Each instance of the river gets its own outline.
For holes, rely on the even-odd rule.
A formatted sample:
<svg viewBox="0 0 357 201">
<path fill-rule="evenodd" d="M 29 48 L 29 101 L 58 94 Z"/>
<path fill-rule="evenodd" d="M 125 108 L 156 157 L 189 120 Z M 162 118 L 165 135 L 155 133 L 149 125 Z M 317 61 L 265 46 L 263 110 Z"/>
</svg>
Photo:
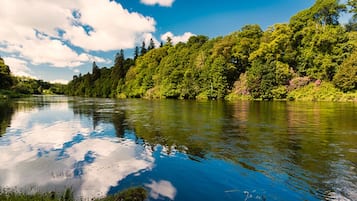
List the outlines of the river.
<svg viewBox="0 0 357 201">
<path fill-rule="evenodd" d="M 150 194 L 149 200 L 173 200 L 184 201 L 203 200 L 207 201 L 226 200 L 357 200 L 357 103 L 303 102 L 264 102 L 242 101 L 233 102 L 215 101 L 148 100 L 134 99 L 123 100 L 105 99 L 79 98 L 60 96 L 34 96 L 34 97 L 0 102 L 0 186 L 28 192 L 62 191 L 66 188 L 72 188 L 76 197 L 86 198 L 99 197 L 114 193 L 133 186 L 144 186 Z"/>
</svg>

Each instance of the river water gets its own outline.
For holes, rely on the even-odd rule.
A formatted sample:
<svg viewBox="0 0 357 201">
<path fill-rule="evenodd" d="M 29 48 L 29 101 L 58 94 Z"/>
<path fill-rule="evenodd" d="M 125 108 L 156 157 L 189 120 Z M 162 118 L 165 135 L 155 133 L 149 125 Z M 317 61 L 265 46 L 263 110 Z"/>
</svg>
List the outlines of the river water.
<svg viewBox="0 0 357 201">
<path fill-rule="evenodd" d="M 27 192 L 62 191 L 66 188 L 72 188 L 76 197 L 87 198 L 99 197 L 114 193 L 133 186 L 144 186 L 150 194 L 149 200 L 209 201 L 226 200 L 357 200 L 357 103 L 299 102 L 257 102 L 245 101 L 229 102 L 211 101 L 149 100 L 129 99 L 125 100 L 78 98 L 59 96 L 36 96 L 34 97 L 0 102 L 0 186 Z"/>
</svg>

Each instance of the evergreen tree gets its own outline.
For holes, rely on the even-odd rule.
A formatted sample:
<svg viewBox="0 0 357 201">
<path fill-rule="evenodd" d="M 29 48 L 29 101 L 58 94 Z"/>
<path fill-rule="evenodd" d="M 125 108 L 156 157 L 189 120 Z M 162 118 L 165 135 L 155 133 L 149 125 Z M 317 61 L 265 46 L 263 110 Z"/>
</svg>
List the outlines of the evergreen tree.
<svg viewBox="0 0 357 201">
<path fill-rule="evenodd" d="M 148 51 L 149 51 L 155 48 L 155 44 L 152 38 L 151 37 L 150 42 L 148 47 Z"/>
<path fill-rule="evenodd" d="M 166 40 L 166 44 L 164 45 L 171 46 L 173 45 L 172 40 L 172 38 L 168 36 Z"/>
<path fill-rule="evenodd" d="M 93 81 L 97 80 L 100 76 L 100 70 L 95 61 L 94 61 L 92 65 L 92 81 Z"/>
<path fill-rule="evenodd" d="M 145 42 L 143 40 L 140 52 L 140 56 L 144 56 L 142 55 L 146 54 L 147 51 Z"/>
<path fill-rule="evenodd" d="M 134 60 L 136 60 L 139 56 L 139 48 L 140 47 L 136 46 L 134 52 Z"/>
<path fill-rule="evenodd" d="M 112 77 L 115 79 L 121 79 L 125 77 L 126 72 L 124 68 L 125 60 L 124 54 L 124 50 L 122 48 L 119 53 L 117 53 L 115 57 L 114 66 L 112 70 Z"/>
</svg>

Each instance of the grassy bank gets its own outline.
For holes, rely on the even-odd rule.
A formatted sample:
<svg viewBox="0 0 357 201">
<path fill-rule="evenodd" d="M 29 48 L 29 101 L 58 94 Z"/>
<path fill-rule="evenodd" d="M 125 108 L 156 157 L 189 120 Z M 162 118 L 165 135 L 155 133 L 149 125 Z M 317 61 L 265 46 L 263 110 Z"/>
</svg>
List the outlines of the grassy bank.
<svg viewBox="0 0 357 201">
<path fill-rule="evenodd" d="M 18 98 L 25 97 L 30 96 L 28 95 L 23 94 L 10 90 L 8 90 L 0 89 L 0 99 Z"/>
<path fill-rule="evenodd" d="M 0 200 L 3 201 L 76 201 L 71 190 L 67 189 L 64 193 L 57 193 L 53 192 L 45 193 L 41 193 L 29 194 L 18 192 L 11 190 L 0 189 Z M 108 196 L 104 198 L 92 199 L 90 200 L 99 201 L 144 201 L 148 196 L 147 190 L 142 187 L 134 187 L 123 191 L 117 194 Z"/>
<path fill-rule="evenodd" d="M 285 98 L 280 98 L 274 97 L 274 100 L 283 101 L 320 101 L 341 102 L 357 102 L 357 91 L 345 93 L 335 87 L 332 83 L 328 82 L 322 82 L 318 84 L 314 83 L 315 82 L 311 82 L 303 86 L 299 87 L 290 91 L 287 86 L 283 94 Z M 234 91 L 234 92 L 226 96 L 226 100 L 262 100 L 260 99 L 255 99 L 248 94 Z"/>
<path fill-rule="evenodd" d="M 344 93 L 336 88 L 334 87 L 332 83 L 324 82 L 323 82 L 319 85 L 314 84 L 316 83 L 311 83 L 301 88 L 292 91 L 288 93 L 287 99 L 289 100 L 306 101 L 323 101 L 344 102 L 357 102 L 357 92 L 354 92 Z"/>
</svg>

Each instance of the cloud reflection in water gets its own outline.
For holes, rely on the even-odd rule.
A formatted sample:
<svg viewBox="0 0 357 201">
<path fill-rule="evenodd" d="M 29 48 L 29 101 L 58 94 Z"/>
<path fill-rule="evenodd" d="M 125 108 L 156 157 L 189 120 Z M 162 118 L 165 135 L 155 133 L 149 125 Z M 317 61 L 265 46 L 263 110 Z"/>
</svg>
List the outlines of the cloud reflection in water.
<svg viewBox="0 0 357 201">
<path fill-rule="evenodd" d="M 116 138 L 113 125 L 101 123 L 96 129 L 92 129 L 91 121 L 76 116 L 65 106 L 61 106 L 59 111 L 52 111 L 55 107 L 50 107 L 49 110 L 41 110 L 35 109 L 28 111 L 21 111 L 14 115 L 9 128 L 7 134 L 0 139 L 0 186 L 5 187 L 29 190 L 31 187 L 36 186 L 37 190 L 44 191 L 54 190 L 59 191 L 67 187 L 72 187 L 76 194 L 76 196 L 87 197 L 101 196 L 105 195 L 110 187 L 115 185 L 127 176 L 145 170 L 150 170 L 153 166 L 154 161 L 151 150 L 136 144 L 134 140 Z M 55 112 L 57 117 L 42 114 L 42 112 Z M 59 121 L 57 114 L 63 117 L 64 121 Z M 97 134 L 103 133 L 104 138 Z M 113 134 L 108 136 L 108 132 Z"/>
<path fill-rule="evenodd" d="M 159 200 L 160 196 L 168 198 L 171 200 L 174 200 L 177 191 L 175 187 L 173 186 L 171 182 L 163 180 L 159 181 L 160 182 L 153 181 L 149 184 L 144 185 L 150 189 L 151 189 L 150 194 L 151 197 L 157 200 L 158 198 Z"/>
</svg>

